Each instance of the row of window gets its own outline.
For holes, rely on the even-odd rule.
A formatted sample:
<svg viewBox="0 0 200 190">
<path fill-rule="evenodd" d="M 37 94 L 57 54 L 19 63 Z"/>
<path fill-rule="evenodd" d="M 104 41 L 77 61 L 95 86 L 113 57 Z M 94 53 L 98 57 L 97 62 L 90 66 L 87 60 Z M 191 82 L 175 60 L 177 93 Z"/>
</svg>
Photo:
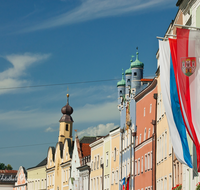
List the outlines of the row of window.
<svg viewBox="0 0 200 190">
<path fill-rule="evenodd" d="M 55 182 L 54 175 L 53 173 L 52 175 L 48 175 L 47 182 L 47 186 L 51 186 L 54 185 L 54 180 Z"/>
<path fill-rule="evenodd" d="M 167 141 L 167 130 L 163 133 L 157 138 L 157 164 L 158 164 L 164 160 L 165 159 L 167 159 L 167 144 L 168 146 Z M 169 156 L 171 156 L 172 152 L 172 148 L 171 139 L 169 139 Z"/>
<path fill-rule="evenodd" d="M 46 179 L 42 179 L 40 182 L 40 180 L 30 181 L 28 183 L 28 189 L 33 190 L 42 189 L 46 189 Z"/>
<path fill-rule="evenodd" d="M 163 117 L 165 112 L 164 107 L 162 100 L 162 95 L 160 94 L 162 93 L 158 94 L 157 105 L 157 120 L 159 123 L 159 120 Z"/>
<path fill-rule="evenodd" d="M 144 132 L 143 142 L 144 141 L 146 140 L 146 135 L 147 131 L 145 127 Z M 139 139 L 139 145 L 142 141 L 142 134 L 140 134 Z M 148 138 L 150 138 L 150 137 L 151 133 L 150 135 L 151 131 L 151 128 L 149 128 L 148 133 Z M 136 147 L 138 144 L 138 135 L 136 138 Z M 152 135 L 154 132 L 153 130 Z"/>
<path fill-rule="evenodd" d="M 91 161 L 91 171 L 99 169 L 101 164 L 103 163 L 103 159 L 101 156 L 101 160 L 98 154 L 97 156 L 94 156 L 94 161 Z M 100 163 L 99 161 L 100 159 Z"/>
<path fill-rule="evenodd" d="M 63 177 L 62 175 L 63 183 L 68 181 L 68 180 L 69 176 L 68 178 L 69 174 L 70 171 L 66 169 L 66 171 L 64 168 L 63 173 Z"/>
<path fill-rule="evenodd" d="M 118 170 L 114 171 L 112 171 L 111 185 L 117 184 L 118 182 Z"/>
<path fill-rule="evenodd" d="M 101 190 L 102 188 L 102 177 L 97 177 L 92 179 L 91 180 L 91 186 L 90 184 L 91 190 Z"/>
<path fill-rule="evenodd" d="M 141 160 L 139 157 L 136 161 L 135 159 L 135 175 L 140 175 L 140 172 L 142 175 L 143 171 L 143 168 L 145 172 L 146 172 L 151 169 L 152 169 L 152 151 L 148 153 L 146 153 L 144 159 L 145 157 L 145 163 L 144 165 L 143 162 L 143 157 L 142 155 Z M 144 167 L 145 164 L 145 168 Z"/>
<path fill-rule="evenodd" d="M 150 104 L 149 114 L 150 113 L 152 112 L 152 104 Z M 146 107 L 144 107 L 144 115 L 143 115 L 145 118 L 146 114 Z"/>
<path fill-rule="evenodd" d="M 172 174 L 169 174 L 168 187 L 167 184 L 167 176 L 161 178 L 157 180 L 157 189 L 162 190 L 171 190 L 172 188 Z"/>
</svg>

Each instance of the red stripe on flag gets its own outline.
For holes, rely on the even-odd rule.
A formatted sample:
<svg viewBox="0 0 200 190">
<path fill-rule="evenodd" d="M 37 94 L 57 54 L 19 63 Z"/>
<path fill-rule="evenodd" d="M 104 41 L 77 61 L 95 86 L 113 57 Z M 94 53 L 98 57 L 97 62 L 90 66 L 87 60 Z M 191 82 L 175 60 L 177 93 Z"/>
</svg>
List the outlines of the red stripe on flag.
<svg viewBox="0 0 200 190">
<path fill-rule="evenodd" d="M 179 99 L 180 102 L 180 95 L 182 98 L 183 106 L 186 114 L 190 129 L 192 133 L 193 139 L 192 139 L 195 145 L 196 145 L 197 159 L 197 163 L 198 171 L 200 171 L 200 151 L 199 142 L 197 138 L 195 130 L 193 125 L 192 118 L 191 110 L 190 97 L 189 77 L 184 74 L 182 70 L 181 59 L 189 57 L 188 56 L 188 50 L 189 34 L 190 30 L 186 29 L 177 29 L 177 55 L 176 66 L 174 67 L 176 70 L 176 79 L 178 80 L 177 87 L 180 90 Z M 183 114 L 182 106 L 181 109 L 185 124 L 187 127 L 186 123 L 185 118 Z M 190 134 L 188 130 L 188 127 L 187 130 L 189 134 Z"/>
</svg>

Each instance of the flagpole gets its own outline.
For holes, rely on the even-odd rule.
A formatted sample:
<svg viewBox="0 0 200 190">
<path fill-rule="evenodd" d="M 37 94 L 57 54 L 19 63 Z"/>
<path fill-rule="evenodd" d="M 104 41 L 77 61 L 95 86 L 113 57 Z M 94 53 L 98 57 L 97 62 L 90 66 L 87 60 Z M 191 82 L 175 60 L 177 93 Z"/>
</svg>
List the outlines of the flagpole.
<svg viewBox="0 0 200 190">
<path fill-rule="evenodd" d="M 186 25 L 174 24 L 174 26 L 177 26 L 185 28 L 191 28 L 195 29 L 200 30 L 200 28 L 198 27 Z"/>
</svg>

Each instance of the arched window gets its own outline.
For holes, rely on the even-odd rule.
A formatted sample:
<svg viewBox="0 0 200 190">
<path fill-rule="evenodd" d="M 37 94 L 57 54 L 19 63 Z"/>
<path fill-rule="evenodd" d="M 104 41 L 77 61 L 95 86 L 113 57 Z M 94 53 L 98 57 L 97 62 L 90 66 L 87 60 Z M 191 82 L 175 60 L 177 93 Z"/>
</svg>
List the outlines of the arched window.
<svg viewBox="0 0 200 190">
<path fill-rule="evenodd" d="M 66 131 L 68 131 L 68 124 L 66 124 Z"/>
</svg>

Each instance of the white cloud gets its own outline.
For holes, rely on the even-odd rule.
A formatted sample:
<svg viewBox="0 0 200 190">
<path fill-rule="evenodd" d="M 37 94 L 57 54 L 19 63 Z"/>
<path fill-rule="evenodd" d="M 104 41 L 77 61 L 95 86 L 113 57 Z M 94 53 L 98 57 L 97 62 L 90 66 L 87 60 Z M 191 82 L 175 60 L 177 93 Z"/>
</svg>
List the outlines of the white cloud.
<svg viewBox="0 0 200 190">
<path fill-rule="evenodd" d="M 73 116 L 72 116 L 76 124 L 77 123 L 81 123 L 98 122 L 106 121 L 117 120 L 119 117 L 119 112 L 117 108 L 117 102 L 106 102 L 108 103 L 98 104 L 92 104 L 94 105 L 88 104 L 74 111 Z"/>
<path fill-rule="evenodd" d="M 97 125 L 99 126 L 93 127 L 93 126 L 83 130 L 79 132 L 78 133 L 79 138 L 81 138 L 83 136 L 104 136 L 108 134 L 110 130 L 111 131 L 113 129 L 119 127 L 113 124 L 115 123 L 107 123 L 106 125 L 102 124 Z"/>
<path fill-rule="evenodd" d="M 50 54 L 37 54 L 25 53 L 23 54 L 14 54 L 3 56 L 2 57 L 6 60 L 11 63 L 13 67 L 10 68 L 2 72 L 0 72 L 0 88 L 19 87 L 17 86 L 28 85 L 29 83 L 29 81 L 22 79 L 19 78 L 23 76 L 27 73 L 25 72 L 28 67 L 34 63 L 44 60 L 47 60 L 45 59 L 49 58 Z M 12 91 L 4 89 L 5 90 L 0 89 L 0 94 L 9 93 L 7 92 L 12 92 Z"/>
<path fill-rule="evenodd" d="M 143 11 L 144 14 L 146 9 L 150 10 L 152 8 L 159 7 L 167 7 L 166 5 L 174 4 L 174 0 L 143 0 L 145 1 L 137 0 L 82 0 L 82 4 L 81 5 L 70 12 L 65 13 L 49 19 L 41 22 L 41 23 L 35 25 L 25 29 L 21 32 L 27 32 L 34 31 L 51 28 L 60 26 L 64 25 L 68 25 L 74 23 L 97 19 L 100 18 L 113 16 L 125 14 L 134 12 L 139 11 Z"/>
<path fill-rule="evenodd" d="M 41 110 L 35 109 L 26 111 L 28 110 L 23 111 L 19 110 L 14 110 L 7 112 L 1 111 L 0 109 L 0 123 L 5 126 L 8 127 L 14 127 L 14 129 L 35 128 L 46 127 L 46 132 L 50 132 L 58 130 L 59 126 L 59 122 L 58 121 L 61 117 L 62 114 L 59 112 L 55 112 L 55 110 Z M 112 102 L 110 103 L 105 103 L 93 105 L 86 105 L 80 108 L 75 109 L 73 114 L 72 115 L 72 116 L 74 120 L 74 125 L 79 125 L 85 123 L 85 124 L 97 122 L 99 123 L 106 122 L 111 122 L 115 121 L 119 119 L 119 111 L 118 111 L 116 102 Z"/>
</svg>

